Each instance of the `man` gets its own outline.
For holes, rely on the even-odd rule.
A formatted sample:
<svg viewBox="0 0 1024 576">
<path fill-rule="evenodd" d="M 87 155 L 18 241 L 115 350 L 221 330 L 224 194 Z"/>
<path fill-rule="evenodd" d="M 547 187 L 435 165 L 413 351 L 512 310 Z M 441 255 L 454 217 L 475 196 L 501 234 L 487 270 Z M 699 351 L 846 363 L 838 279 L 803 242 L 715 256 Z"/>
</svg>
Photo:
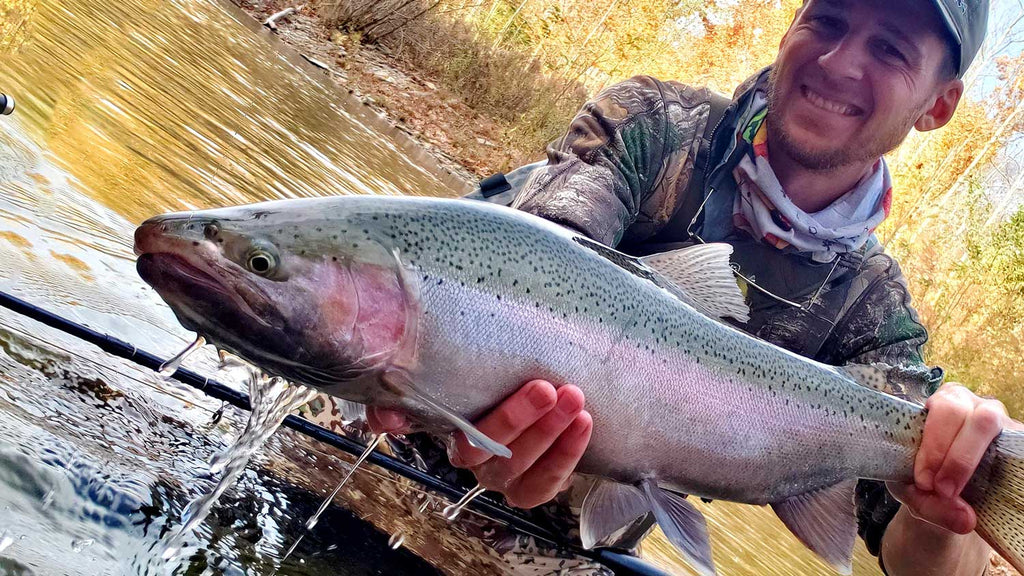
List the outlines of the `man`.
<svg viewBox="0 0 1024 576">
<path fill-rule="evenodd" d="M 892 190 L 883 155 L 898 145 L 914 127 L 921 132 L 940 128 L 950 120 L 964 89 L 961 78 L 980 46 L 987 22 L 988 0 L 806 0 L 785 35 L 774 65 L 740 86 L 708 142 L 701 144 L 710 112 L 708 91 L 638 77 L 605 90 L 583 108 L 565 136 L 549 148 L 547 166 L 534 175 L 517 200 L 518 207 L 630 252 L 647 253 L 694 242 L 730 242 L 751 309 L 751 321 L 737 327 L 800 354 L 833 364 L 882 362 L 903 367 L 924 367 L 920 349 L 927 337 L 913 312 L 899 266 L 882 252 L 871 234 L 888 213 Z M 979 575 L 985 571 L 990 550 L 973 531 L 977 517 L 960 494 L 992 439 L 1011 422 L 1000 402 L 979 398 L 962 386 L 948 383 L 936 390 L 942 371 L 918 369 L 906 392 L 927 397 L 928 416 L 912 485 L 861 482 L 857 496 L 861 534 L 887 574 Z M 476 424 L 482 432 L 512 448 L 512 459 L 494 459 L 457 438 L 449 455 L 453 464 L 471 469 L 484 486 L 502 492 L 511 504 L 529 509 L 549 500 L 566 485 L 589 440 L 592 423 L 579 388 L 532 381 Z M 400 430 L 404 421 L 398 413 L 372 412 L 370 425 L 379 430 Z M 706 171 L 696 158 L 707 155 Z"/>
</svg>

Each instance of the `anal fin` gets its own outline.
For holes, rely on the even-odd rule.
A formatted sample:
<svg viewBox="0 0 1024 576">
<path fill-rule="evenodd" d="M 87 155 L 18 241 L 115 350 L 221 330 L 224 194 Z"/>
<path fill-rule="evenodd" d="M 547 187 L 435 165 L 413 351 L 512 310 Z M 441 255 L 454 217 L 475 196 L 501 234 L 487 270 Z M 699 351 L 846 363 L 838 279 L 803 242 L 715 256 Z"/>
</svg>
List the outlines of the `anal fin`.
<svg viewBox="0 0 1024 576">
<path fill-rule="evenodd" d="M 681 495 L 659 488 L 654 481 L 648 479 L 641 482 L 641 487 L 648 500 L 660 527 L 668 539 L 687 559 L 690 564 L 703 576 L 714 576 L 716 573 L 712 558 L 707 525 L 702 513 Z"/>
<path fill-rule="evenodd" d="M 582 507 L 580 519 L 580 537 L 585 548 L 590 549 L 601 543 L 651 510 L 651 506 L 643 492 L 633 486 L 605 480 L 598 480 L 587 494 Z"/>
<path fill-rule="evenodd" d="M 773 509 L 782 521 L 798 539 L 819 556 L 843 574 L 851 574 L 853 550 L 857 532 L 857 522 L 854 498 L 854 492 L 857 480 L 842 481 L 835 485 L 792 497 L 784 501 L 772 504 Z"/>
</svg>

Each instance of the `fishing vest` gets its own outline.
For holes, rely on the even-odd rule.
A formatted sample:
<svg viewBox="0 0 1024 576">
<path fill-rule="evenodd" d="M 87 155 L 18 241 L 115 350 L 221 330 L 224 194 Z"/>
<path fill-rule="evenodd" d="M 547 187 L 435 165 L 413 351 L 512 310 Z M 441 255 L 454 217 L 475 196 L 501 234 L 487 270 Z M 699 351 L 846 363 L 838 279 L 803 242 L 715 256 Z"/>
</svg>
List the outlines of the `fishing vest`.
<svg viewBox="0 0 1024 576">
<path fill-rule="evenodd" d="M 841 317 L 872 282 L 863 265 L 867 258 L 882 251 L 874 236 L 860 250 L 840 255 L 838 262 L 818 263 L 799 253 L 781 251 L 749 236 L 743 231 L 732 229 L 714 235 L 735 248 L 731 257 L 734 268 L 754 282 L 754 287 L 740 281 L 750 308 L 750 321 L 735 327 L 805 357 L 829 363 L 836 363 L 822 349 Z M 658 234 L 638 242 L 621 243 L 615 248 L 627 254 L 639 256 L 685 247 L 696 242 L 691 232 L 699 236 L 705 235 L 702 207 L 713 186 L 716 194 L 736 194 L 736 186 L 729 166 L 721 161 L 733 131 L 728 116 L 735 111 L 730 100 L 710 92 L 710 112 L 699 145 L 685 200 L 678 211 Z M 533 172 L 546 164 L 542 161 L 521 167 L 506 174 L 496 174 L 481 181 L 480 187 L 466 197 L 509 206 Z"/>
</svg>

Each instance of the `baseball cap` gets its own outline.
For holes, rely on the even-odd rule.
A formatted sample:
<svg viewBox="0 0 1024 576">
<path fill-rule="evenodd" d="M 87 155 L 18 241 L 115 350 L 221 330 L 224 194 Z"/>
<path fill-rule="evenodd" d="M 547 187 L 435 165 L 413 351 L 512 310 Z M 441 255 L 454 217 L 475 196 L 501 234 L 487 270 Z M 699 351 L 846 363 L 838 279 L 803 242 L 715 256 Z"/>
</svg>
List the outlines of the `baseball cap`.
<svg viewBox="0 0 1024 576">
<path fill-rule="evenodd" d="M 984 40 L 986 33 L 989 9 L 989 0 L 932 0 L 953 40 L 958 51 L 954 49 L 954 55 L 958 57 L 957 65 L 957 76 L 962 78 L 964 74 L 976 56 Z"/>
</svg>

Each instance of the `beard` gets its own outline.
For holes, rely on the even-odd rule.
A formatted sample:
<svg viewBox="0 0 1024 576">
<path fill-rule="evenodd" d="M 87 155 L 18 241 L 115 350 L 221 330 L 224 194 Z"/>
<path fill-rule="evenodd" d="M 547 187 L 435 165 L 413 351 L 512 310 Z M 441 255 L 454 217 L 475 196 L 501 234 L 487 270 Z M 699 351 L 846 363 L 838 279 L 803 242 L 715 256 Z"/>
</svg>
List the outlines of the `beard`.
<svg viewBox="0 0 1024 576">
<path fill-rule="evenodd" d="M 770 70 L 767 86 L 767 97 L 768 109 L 766 119 L 768 132 L 773 135 L 773 145 L 799 165 L 806 169 L 816 171 L 831 171 L 844 167 L 872 162 L 894 149 L 905 139 L 918 116 L 918 107 L 911 109 L 901 121 L 885 128 L 882 132 L 869 133 L 840 146 L 829 148 L 813 148 L 796 140 L 783 122 L 781 110 L 785 107 L 777 86 L 778 66 Z"/>
</svg>

